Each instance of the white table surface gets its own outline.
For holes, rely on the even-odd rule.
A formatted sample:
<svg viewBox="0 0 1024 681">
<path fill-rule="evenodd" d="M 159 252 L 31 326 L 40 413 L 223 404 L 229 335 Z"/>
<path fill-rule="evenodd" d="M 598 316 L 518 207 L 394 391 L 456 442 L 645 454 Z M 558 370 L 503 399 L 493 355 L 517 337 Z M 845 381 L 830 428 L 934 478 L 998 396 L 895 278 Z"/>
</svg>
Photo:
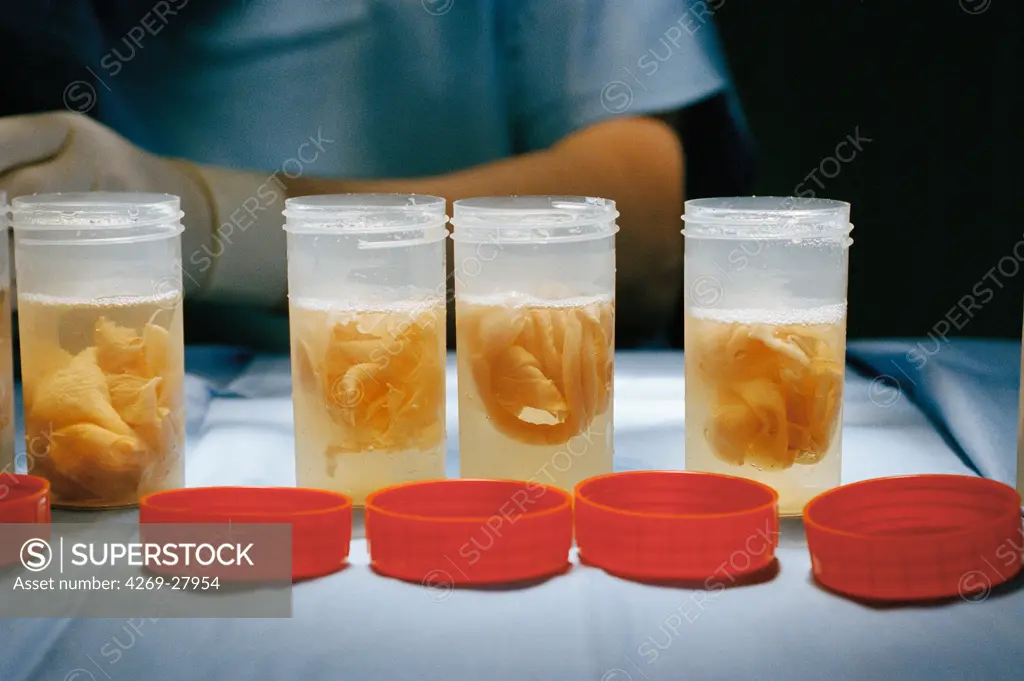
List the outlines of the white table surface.
<svg viewBox="0 0 1024 681">
<path fill-rule="evenodd" d="M 1024 666 L 1024 602 L 1019 579 L 992 592 L 981 602 L 954 601 L 923 607 L 874 608 L 837 597 L 814 584 L 800 522 L 786 522 L 778 552 L 778 573 L 764 583 L 719 589 L 646 586 L 618 579 L 594 568 L 576 565 L 567 574 L 527 588 L 445 591 L 388 579 L 370 571 L 364 539 L 354 539 L 350 567 L 339 573 L 294 587 L 293 618 L 273 620 L 161 620 L 134 627 L 126 620 L 0 620 L 0 681 L 138 679 L 289 680 L 293 679 L 412 680 L 677 681 L 695 679 L 1018 679 Z M 191 486 L 228 484 L 293 485 L 291 410 L 286 359 L 259 358 L 219 392 L 242 396 L 211 396 L 198 378 L 190 383 L 190 424 L 187 483 Z M 931 472 L 974 474 L 911 401 L 851 372 L 846 385 L 843 480 L 849 482 L 880 476 Z M 616 470 L 682 468 L 684 436 L 683 362 L 681 353 L 618 354 L 616 362 L 615 413 Z M 458 472 L 454 362 L 449 362 L 449 474 Z"/>
</svg>

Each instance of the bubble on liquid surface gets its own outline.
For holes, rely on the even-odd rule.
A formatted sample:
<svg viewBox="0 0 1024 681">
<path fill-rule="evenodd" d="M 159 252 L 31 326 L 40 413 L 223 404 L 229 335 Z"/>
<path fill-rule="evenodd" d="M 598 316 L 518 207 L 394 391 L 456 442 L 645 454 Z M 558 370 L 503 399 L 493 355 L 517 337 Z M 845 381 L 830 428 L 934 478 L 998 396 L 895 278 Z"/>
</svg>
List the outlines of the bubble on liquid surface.
<svg viewBox="0 0 1024 681">
<path fill-rule="evenodd" d="M 765 324 L 778 326 L 795 325 L 828 324 L 841 322 L 845 318 L 847 307 L 845 302 L 806 309 L 786 309 L 780 310 L 758 309 L 729 309 L 691 308 L 690 315 L 697 318 L 726 323 L 751 324 Z"/>
<path fill-rule="evenodd" d="M 462 303 L 481 306 L 519 308 L 571 308 L 584 307 L 595 304 L 609 304 L 613 298 L 609 295 L 585 296 L 558 298 L 544 298 L 522 293 L 499 293 L 497 294 L 475 295 L 463 295 L 459 299 Z"/>
</svg>

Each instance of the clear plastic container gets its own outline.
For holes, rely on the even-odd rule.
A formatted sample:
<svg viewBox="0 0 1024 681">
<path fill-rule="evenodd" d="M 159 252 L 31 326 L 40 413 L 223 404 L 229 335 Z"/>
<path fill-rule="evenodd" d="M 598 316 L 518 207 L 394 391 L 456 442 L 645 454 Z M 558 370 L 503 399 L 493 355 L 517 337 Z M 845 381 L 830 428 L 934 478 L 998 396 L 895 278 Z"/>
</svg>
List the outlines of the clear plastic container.
<svg viewBox="0 0 1024 681">
<path fill-rule="evenodd" d="M 360 507 L 369 493 L 392 484 L 445 477 L 446 245 L 446 200 L 428 195 L 354 194 L 295 198 L 286 201 L 286 221 L 297 485 L 345 493 Z"/>
<path fill-rule="evenodd" d="M 183 487 L 185 444 L 183 323 L 182 319 L 181 214 L 179 197 L 157 194 L 105 193 L 77 193 L 26 196 L 14 199 L 12 207 L 15 244 L 23 392 L 29 472 L 51 480 L 53 506 L 71 508 L 102 508 L 134 506 L 145 493 Z"/>
<path fill-rule="evenodd" d="M 601 198 L 527 196 L 482 198 L 455 201 L 453 223 L 461 477 L 533 481 L 571 490 L 578 481 L 613 471 L 613 377 L 616 208 L 614 202 Z"/>
<path fill-rule="evenodd" d="M 4 478 L 6 474 L 15 474 L 15 436 L 14 381 L 10 267 L 8 205 L 5 192 L 0 191 L 0 233 L 4 237 L 0 249 L 0 502 L 5 491 Z"/>
<path fill-rule="evenodd" d="M 769 485 L 778 490 L 780 514 L 797 515 L 813 496 L 840 484 L 844 369 L 845 365 L 848 258 L 850 240 L 849 204 L 839 201 L 785 197 L 747 197 L 690 200 L 685 204 L 685 278 L 686 469 L 743 476 Z"/>
<path fill-rule="evenodd" d="M 1017 467 L 1016 472 L 1016 490 L 1024 496 L 1024 332 L 1022 332 L 1022 356 L 1019 399 Z"/>
</svg>

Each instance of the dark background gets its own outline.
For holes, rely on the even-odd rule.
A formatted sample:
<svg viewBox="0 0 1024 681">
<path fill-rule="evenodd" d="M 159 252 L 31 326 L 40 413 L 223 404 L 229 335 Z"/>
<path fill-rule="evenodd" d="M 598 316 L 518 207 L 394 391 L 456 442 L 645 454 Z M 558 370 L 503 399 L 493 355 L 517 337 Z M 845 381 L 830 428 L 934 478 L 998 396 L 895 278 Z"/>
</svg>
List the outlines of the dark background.
<svg viewBox="0 0 1024 681">
<path fill-rule="evenodd" d="M 793 195 L 801 183 L 819 196 L 849 201 L 853 205 L 854 243 L 851 251 L 849 332 L 851 337 L 923 336 L 950 328 L 950 335 L 1020 338 L 1024 301 L 1024 200 L 1022 194 L 1021 69 L 1024 58 L 1021 0 L 820 0 L 813 2 L 750 0 L 715 0 L 715 15 L 750 125 L 759 146 L 757 193 L 763 195 Z M 0 95 L 0 112 L 7 114 L 63 108 L 63 85 L 82 76 L 81 64 L 48 58 L 45 43 L 0 51 L 4 88 Z M 835 155 L 836 145 L 857 131 L 868 141 L 849 163 L 821 162 Z M 15 31 L 0 18 L 0 36 L 9 47 Z M 966 295 L 974 297 L 965 301 L 970 315 L 956 308 Z M 805 178 L 814 170 L 823 187 Z M 41 88 L 41 73 L 55 86 Z M 53 36 L 69 34 L 52 25 Z"/>
<path fill-rule="evenodd" d="M 788 196 L 855 127 L 871 141 L 831 179 L 817 174 L 824 187 L 808 182 L 817 195 L 851 202 L 854 227 L 850 259 L 849 334 L 855 337 L 925 336 L 935 328 L 958 302 L 981 284 L 972 317 L 954 311 L 951 335 L 1021 338 L 1024 289 L 1024 191 L 1022 164 L 1021 65 L 1024 61 L 1021 0 L 822 0 L 811 2 L 728 0 L 714 13 L 759 151 L 758 194 Z M 1003 272 L 987 274 L 1005 257 Z M 823 170 L 835 174 L 835 164 L 827 161 Z"/>
</svg>

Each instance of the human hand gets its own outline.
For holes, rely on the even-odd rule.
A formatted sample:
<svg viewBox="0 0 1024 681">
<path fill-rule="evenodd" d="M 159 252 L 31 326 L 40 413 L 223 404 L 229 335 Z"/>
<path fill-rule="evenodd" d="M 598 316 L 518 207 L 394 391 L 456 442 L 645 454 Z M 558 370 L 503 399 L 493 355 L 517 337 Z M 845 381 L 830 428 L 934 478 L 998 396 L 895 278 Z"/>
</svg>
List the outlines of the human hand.
<svg viewBox="0 0 1024 681">
<path fill-rule="evenodd" d="M 54 112 L 32 115 L 0 118 L 0 190 L 6 190 L 9 201 L 19 196 L 37 193 L 104 191 L 168 193 L 178 196 L 185 214 L 184 223 L 193 234 L 207 234 L 211 228 L 213 212 L 200 176 L 185 162 L 163 158 L 138 148 L 112 130 L 84 115 L 68 112 Z"/>
<path fill-rule="evenodd" d="M 26 116 L 0 118 L 0 190 L 6 190 L 9 200 L 32 193 L 92 191 L 150 192 L 172 194 L 180 197 L 185 229 L 181 244 L 186 295 L 199 294 L 208 300 L 252 303 L 256 305 L 279 306 L 286 300 L 286 235 L 280 223 L 286 192 L 277 174 L 204 165 L 163 157 L 142 150 L 107 127 L 83 115 L 64 111 Z"/>
<path fill-rule="evenodd" d="M 110 129 L 86 116 L 68 111 L 0 118 L 0 189 L 7 191 L 9 198 L 36 193 L 91 191 L 113 191 L 171 193 L 181 196 L 183 203 L 188 199 L 203 198 L 184 170 L 174 163 L 139 149 Z"/>
</svg>

